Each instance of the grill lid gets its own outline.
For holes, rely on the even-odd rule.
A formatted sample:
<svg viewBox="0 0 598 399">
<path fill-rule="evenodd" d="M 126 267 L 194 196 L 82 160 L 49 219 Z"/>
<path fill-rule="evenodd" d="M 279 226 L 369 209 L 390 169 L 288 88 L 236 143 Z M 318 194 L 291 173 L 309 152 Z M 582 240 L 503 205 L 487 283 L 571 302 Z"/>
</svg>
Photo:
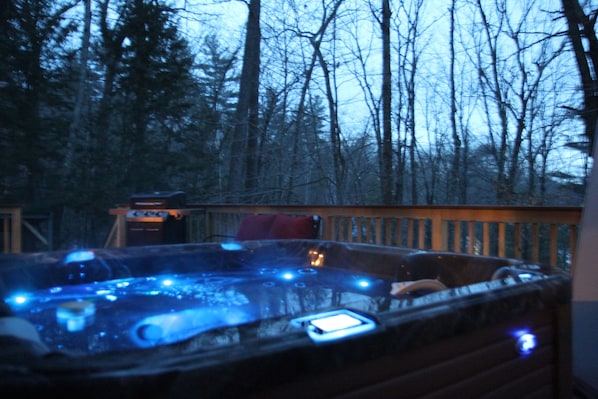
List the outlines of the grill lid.
<svg viewBox="0 0 598 399">
<path fill-rule="evenodd" d="M 130 201 L 130 209 L 170 209 L 185 208 L 186 204 L 186 193 L 181 191 L 155 191 L 153 192 L 137 193 L 131 196 Z"/>
</svg>

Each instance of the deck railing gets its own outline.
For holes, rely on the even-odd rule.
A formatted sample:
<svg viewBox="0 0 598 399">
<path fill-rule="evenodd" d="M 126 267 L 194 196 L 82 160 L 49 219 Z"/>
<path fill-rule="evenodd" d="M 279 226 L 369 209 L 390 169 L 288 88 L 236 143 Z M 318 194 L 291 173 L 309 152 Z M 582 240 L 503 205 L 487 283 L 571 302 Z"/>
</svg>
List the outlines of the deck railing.
<svg viewBox="0 0 598 399">
<path fill-rule="evenodd" d="M 54 249 L 53 236 L 54 227 L 52 214 L 47 212 L 43 213 L 34 213 L 24 212 L 20 206 L 4 206 L 0 208 L 0 221 L 2 228 L 0 232 L 0 241 L 2 241 L 2 250 L 0 253 L 19 253 L 23 251 L 42 251 Z"/>
<path fill-rule="evenodd" d="M 460 252 L 490 256 L 509 257 L 548 264 L 570 271 L 574 262 L 582 207 L 521 207 L 499 206 L 294 206 L 228 205 L 194 205 L 183 211 L 187 216 L 187 242 L 201 242 L 210 237 L 234 237 L 243 217 L 250 214 L 318 215 L 322 221 L 320 234 L 322 239 L 329 240 L 375 244 L 440 251 Z M 126 247 L 126 213 L 129 208 L 117 208 L 109 211 L 116 219 L 105 246 Z"/>
</svg>

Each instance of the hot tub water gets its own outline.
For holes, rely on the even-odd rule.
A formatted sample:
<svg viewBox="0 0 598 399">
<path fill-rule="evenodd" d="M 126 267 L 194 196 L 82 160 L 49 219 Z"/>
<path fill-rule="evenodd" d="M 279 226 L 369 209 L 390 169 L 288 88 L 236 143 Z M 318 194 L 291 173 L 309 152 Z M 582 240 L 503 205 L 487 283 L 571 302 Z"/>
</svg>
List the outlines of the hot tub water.
<svg viewBox="0 0 598 399">
<path fill-rule="evenodd" d="M 244 324 L 268 318 L 293 315 L 335 307 L 349 306 L 366 312 L 376 300 L 389 297 L 391 280 L 329 268 L 314 269 L 310 267 L 264 268 L 246 269 L 216 273 L 173 274 L 121 279 L 75 285 L 59 286 L 16 295 L 6 299 L 15 315 L 28 320 L 35 325 L 43 341 L 50 349 L 90 354 L 152 347 L 182 341 L 205 331 Z"/>
</svg>

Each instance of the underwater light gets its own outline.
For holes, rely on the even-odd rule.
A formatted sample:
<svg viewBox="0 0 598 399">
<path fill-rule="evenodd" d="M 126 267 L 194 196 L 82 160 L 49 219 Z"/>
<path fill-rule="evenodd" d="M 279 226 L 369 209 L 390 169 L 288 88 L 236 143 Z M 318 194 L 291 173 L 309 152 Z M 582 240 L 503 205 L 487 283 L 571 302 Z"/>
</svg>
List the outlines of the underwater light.
<svg viewBox="0 0 598 399">
<path fill-rule="evenodd" d="M 220 244 L 222 249 L 230 251 L 238 251 L 243 249 L 243 247 L 241 244 L 234 242 L 224 242 Z"/>
<path fill-rule="evenodd" d="M 5 302 L 8 304 L 19 305 L 23 305 L 28 302 L 29 298 L 26 294 L 20 293 L 18 294 L 12 295 L 11 297 L 5 298 Z"/>
<path fill-rule="evenodd" d="M 164 281 L 163 279 L 162 285 L 168 287 L 173 285 L 173 281 L 169 279 L 165 279 Z"/>
<path fill-rule="evenodd" d="M 530 355 L 537 346 L 537 339 L 535 335 L 531 333 L 527 332 L 521 332 L 516 342 L 516 347 L 518 352 L 522 355 Z"/>
<path fill-rule="evenodd" d="M 20 305 L 25 304 L 23 303 L 27 302 L 27 297 L 22 295 L 18 295 L 13 298 L 14 303 Z"/>
<path fill-rule="evenodd" d="M 71 252 L 67 254 L 64 260 L 65 264 L 69 263 L 78 262 L 84 262 L 89 261 L 95 259 L 95 255 L 94 252 L 87 250 L 79 250 L 77 251 Z"/>
<path fill-rule="evenodd" d="M 286 280 L 292 280 L 294 277 L 295 276 L 291 273 L 289 272 L 282 274 L 282 278 Z"/>
<path fill-rule="evenodd" d="M 370 286 L 370 282 L 366 280 L 361 280 L 357 282 L 358 286 L 362 288 L 366 288 Z"/>
</svg>

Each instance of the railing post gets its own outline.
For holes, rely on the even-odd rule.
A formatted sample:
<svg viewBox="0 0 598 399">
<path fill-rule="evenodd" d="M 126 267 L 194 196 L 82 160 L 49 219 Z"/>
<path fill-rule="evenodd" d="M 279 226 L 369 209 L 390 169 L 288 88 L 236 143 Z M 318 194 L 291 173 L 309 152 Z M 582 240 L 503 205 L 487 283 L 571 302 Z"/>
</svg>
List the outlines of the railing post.
<svg viewBox="0 0 598 399">
<path fill-rule="evenodd" d="M 115 224 L 116 222 L 116 227 L 115 248 L 121 248 L 126 247 L 126 214 L 117 214 Z"/>
<path fill-rule="evenodd" d="M 342 241 L 342 219 L 340 219 L 338 224 L 339 228 L 338 234 L 335 230 L 336 228 L 335 218 L 333 215 L 325 214 L 327 215 L 321 214 L 320 217 L 321 218 L 320 223 L 321 223 L 320 227 L 321 235 L 322 239 L 327 240 L 333 240 L 337 238 Z"/>
<path fill-rule="evenodd" d="M 205 236 L 204 239 L 213 235 L 212 226 L 213 213 L 206 209 L 204 215 L 204 232 Z"/>
<path fill-rule="evenodd" d="M 9 223 L 9 219 L 3 216 L 2 218 L 3 226 L 3 251 L 1 252 L 5 253 L 9 251 L 8 250 L 10 244 Z"/>
</svg>

